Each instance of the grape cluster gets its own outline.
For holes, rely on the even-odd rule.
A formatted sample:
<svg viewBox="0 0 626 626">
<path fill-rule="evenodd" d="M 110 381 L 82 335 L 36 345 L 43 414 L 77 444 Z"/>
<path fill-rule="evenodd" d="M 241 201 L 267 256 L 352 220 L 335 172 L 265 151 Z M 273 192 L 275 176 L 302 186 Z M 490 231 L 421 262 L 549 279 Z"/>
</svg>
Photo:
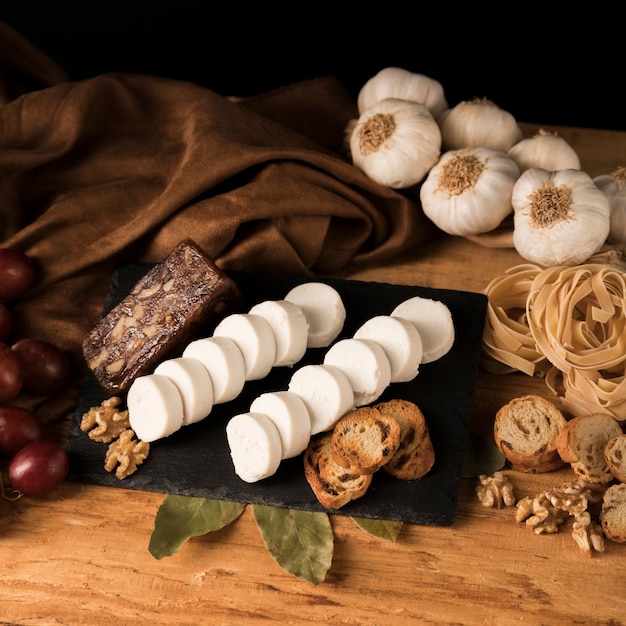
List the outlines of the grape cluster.
<svg viewBox="0 0 626 626">
<path fill-rule="evenodd" d="M 13 338 L 13 320 L 10 303 L 25 294 L 37 282 L 38 270 L 35 260 L 19 250 L 0 248 L 0 458 L 7 475 L 3 478 L 2 495 L 8 498 L 27 496 L 39 497 L 48 494 L 64 481 L 69 471 L 69 459 L 64 447 L 54 441 L 46 439 L 44 424 L 34 411 L 10 403 L 22 392 L 43 396 L 54 394 L 68 384 L 71 375 L 69 355 L 62 349 L 49 341 L 28 337 Z"/>
</svg>

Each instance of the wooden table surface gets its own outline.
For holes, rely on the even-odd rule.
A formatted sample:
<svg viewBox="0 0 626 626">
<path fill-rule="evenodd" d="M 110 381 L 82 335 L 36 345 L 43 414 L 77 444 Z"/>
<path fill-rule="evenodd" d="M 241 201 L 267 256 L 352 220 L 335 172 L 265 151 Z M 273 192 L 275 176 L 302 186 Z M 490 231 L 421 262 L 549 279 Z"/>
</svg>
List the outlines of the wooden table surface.
<svg viewBox="0 0 626 626">
<path fill-rule="evenodd" d="M 626 624 L 626 546 L 606 541 L 606 551 L 586 557 L 574 542 L 569 529 L 550 535 L 535 535 L 525 524 L 515 522 L 513 510 L 482 507 L 475 494 L 476 479 L 462 479 L 456 522 L 450 527 L 404 525 L 395 544 L 364 533 L 348 516 L 331 515 L 335 536 L 334 561 L 325 581 L 315 586 L 283 571 L 266 550 L 249 507 L 238 520 L 221 531 L 189 540 L 175 555 L 158 560 L 149 554 L 148 543 L 163 495 L 68 482 L 44 499 L 23 498 L 15 503 L 0 501 L 0 624 L 42 625 L 249 624 L 401 625 L 406 624 Z M 462 238 L 443 237 L 387 266 L 347 273 L 341 277 L 482 292 L 491 279 L 522 260 L 513 249 L 483 247 Z M 512 398 L 529 392 L 550 397 L 544 383 L 521 374 L 494 376 L 479 372 L 470 429 L 488 433 L 496 410 Z M 626 163 L 626 133 L 552 127 L 572 144 L 582 159 L 582 169 L 594 177 Z M 538 475 L 510 474 L 518 496 L 535 494 L 573 477 L 569 469 Z M 525 123 L 526 134 L 540 127 Z"/>
</svg>

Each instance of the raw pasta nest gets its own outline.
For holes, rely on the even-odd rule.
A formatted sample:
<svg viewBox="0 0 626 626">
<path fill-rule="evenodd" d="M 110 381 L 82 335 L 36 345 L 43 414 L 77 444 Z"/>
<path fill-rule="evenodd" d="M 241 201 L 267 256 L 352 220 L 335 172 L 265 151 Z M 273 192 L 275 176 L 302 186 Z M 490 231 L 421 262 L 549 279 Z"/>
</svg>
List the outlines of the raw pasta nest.
<svg viewBox="0 0 626 626">
<path fill-rule="evenodd" d="M 616 267 L 600 263 L 589 263 L 576 266 L 557 266 L 544 269 L 528 264 L 513 267 L 501 277 L 491 282 L 486 291 L 489 302 L 483 342 L 483 361 L 498 360 L 509 371 L 518 370 L 530 375 L 545 375 L 548 387 L 557 395 L 562 389 L 564 409 L 574 412 L 606 410 L 620 420 L 626 420 L 626 282 L 625 273 Z M 486 366 L 493 371 L 497 368 Z"/>
</svg>

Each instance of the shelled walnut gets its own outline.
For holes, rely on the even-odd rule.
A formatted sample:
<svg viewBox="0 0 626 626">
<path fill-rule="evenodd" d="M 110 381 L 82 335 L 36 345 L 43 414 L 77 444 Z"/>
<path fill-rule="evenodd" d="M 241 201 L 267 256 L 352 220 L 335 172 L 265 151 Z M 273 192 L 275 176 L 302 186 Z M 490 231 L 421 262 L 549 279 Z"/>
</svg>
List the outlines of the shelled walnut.
<svg viewBox="0 0 626 626">
<path fill-rule="evenodd" d="M 122 479 L 130 475 L 136 471 L 138 465 L 142 464 L 147 457 L 149 453 L 150 446 L 148 442 L 134 439 L 135 433 L 131 428 L 123 431 L 117 440 L 109 445 L 105 458 L 105 470 L 111 472 L 117 467 L 115 474 L 118 479 Z"/>
<path fill-rule="evenodd" d="M 600 552 L 604 552 L 605 548 L 604 535 L 600 524 L 592 521 L 589 513 L 585 511 L 586 512 L 576 515 L 573 525 L 572 536 L 583 553 L 590 557 L 594 550 Z"/>
<path fill-rule="evenodd" d="M 512 484 L 506 475 L 501 471 L 496 471 L 490 476 L 483 474 L 479 475 L 480 485 L 476 486 L 476 491 L 478 498 L 483 506 L 501 508 L 503 505 L 512 507 L 515 503 L 515 497 Z"/>
<path fill-rule="evenodd" d="M 90 408 L 82 417 L 80 427 L 83 432 L 87 432 L 89 436 L 92 440 L 105 443 L 109 443 L 118 437 L 122 432 L 130 427 L 129 416 L 127 410 L 120 411 L 118 408 L 121 402 L 120 398 L 115 395 L 103 401 L 99 406 Z"/>
<path fill-rule="evenodd" d="M 568 516 L 567 512 L 552 505 L 547 495 L 547 491 L 533 496 L 528 496 L 522 499 L 517 503 L 516 510 L 516 521 L 520 522 L 524 521 L 537 534 L 558 532 L 560 526 Z"/>
</svg>

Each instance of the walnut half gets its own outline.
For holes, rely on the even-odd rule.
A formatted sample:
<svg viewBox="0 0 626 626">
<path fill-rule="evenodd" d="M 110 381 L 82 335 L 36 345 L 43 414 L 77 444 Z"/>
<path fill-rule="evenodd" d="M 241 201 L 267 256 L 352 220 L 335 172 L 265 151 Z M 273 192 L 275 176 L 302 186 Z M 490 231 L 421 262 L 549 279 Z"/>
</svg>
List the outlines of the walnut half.
<svg viewBox="0 0 626 626">
<path fill-rule="evenodd" d="M 492 476 L 482 474 L 478 476 L 481 485 L 476 486 L 476 491 L 478 498 L 483 506 L 501 508 L 502 505 L 511 506 L 515 504 L 515 498 L 512 485 L 506 475 L 501 471 L 495 471 Z"/>
<path fill-rule="evenodd" d="M 82 417 L 80 427 L 83 432 L 87 432 L 90 438 L 95 441 L 106 443 L 110 442 L 117 437 L 130 426 L 128 411 L 126 410 L 120 412 L 118 408 L 121 402 L 120 397 L 114 396 L 103 401 L 99 406 L 90 408 Z"/>
<path fill-rule="evenodd" d="M 148 442 L 134 439 L 135 433 L 132 429 L 127 429 L 122 432 L 117 440 L 109 445 L 105 458 L 105 470 L 110 472 L 117 467 L 115 475 L 118 479 L 122 479 L 130 475 L 136 471 L 138 465 L 142 464 L 147 457 L 149 453 L 150 446 Z"/>
</svg>

